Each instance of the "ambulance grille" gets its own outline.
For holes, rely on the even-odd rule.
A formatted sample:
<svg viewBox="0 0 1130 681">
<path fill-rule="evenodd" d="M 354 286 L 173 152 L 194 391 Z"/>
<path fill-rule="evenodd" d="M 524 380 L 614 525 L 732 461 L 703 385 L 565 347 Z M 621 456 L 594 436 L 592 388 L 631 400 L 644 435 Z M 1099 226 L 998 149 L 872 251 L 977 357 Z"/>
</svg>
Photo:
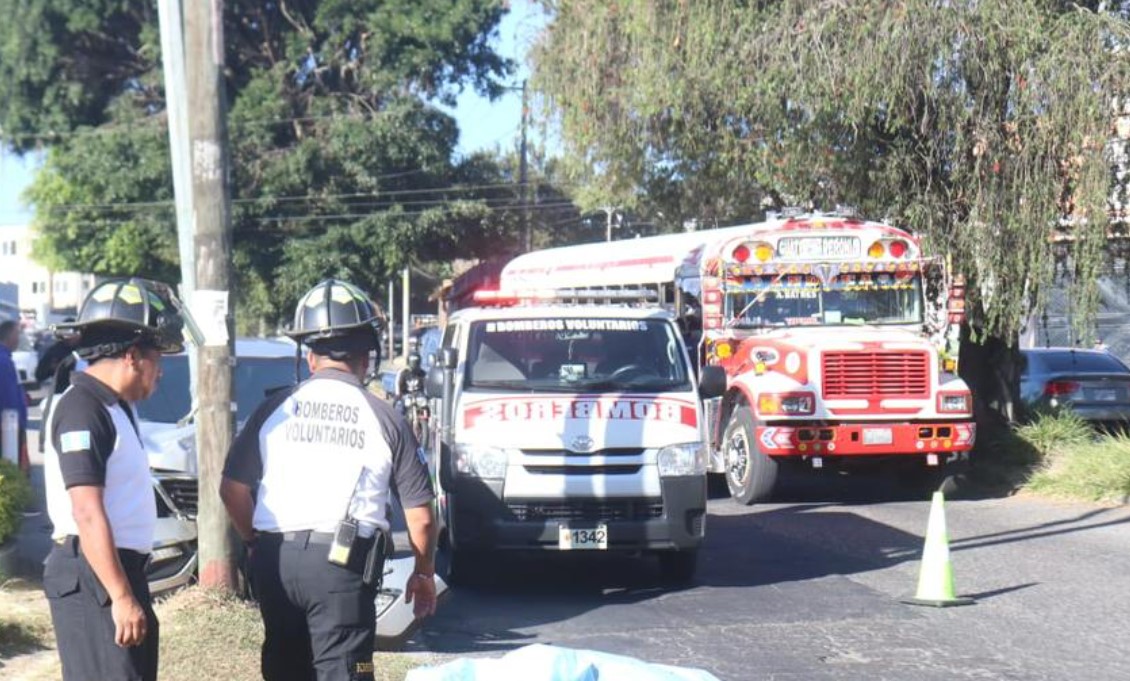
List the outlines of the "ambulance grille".
<svg viewBox="0 0 1130 681">
<path fill-rule="evenodd" d="M 909 351 L 830 351 L 822 354 L 823 399 L 844 399 L 891 398 L 924 399 L 930 396 L 929 371 L 929 354 L 925 352 Z"/>
<path fill-rule="evenodd" d="M 611 521 L 616 520 L 637 521 L 663 517 L 663 506 L 660 501 L 645 499 L 626 499 L 624 500 L 589 501 L 532 501 L 508 503 L 508 509 L 515 519 L 521 521 L 560 520 L 572 520 Z"/>
<path fill-rule="evenodd" d="M 521 450 L 523 454 L 530 456 L 562 456 L 585 457 L 593 456 L 620 457 L 641 456 L 646 450 L 643 448 L 608 448 L 599 450 L 587 451 L 575 451 L 567 449 L 525 449 Z"/>
<path fill-rule="evenodd" d="M 642 464 L 626 464 L 620 465 L 614 464 L 612 465 L 526 465 L 523 469 L 532 474 L 581 475 L 616 475 L 637 474 L 642 468 Z"/>
</svg>

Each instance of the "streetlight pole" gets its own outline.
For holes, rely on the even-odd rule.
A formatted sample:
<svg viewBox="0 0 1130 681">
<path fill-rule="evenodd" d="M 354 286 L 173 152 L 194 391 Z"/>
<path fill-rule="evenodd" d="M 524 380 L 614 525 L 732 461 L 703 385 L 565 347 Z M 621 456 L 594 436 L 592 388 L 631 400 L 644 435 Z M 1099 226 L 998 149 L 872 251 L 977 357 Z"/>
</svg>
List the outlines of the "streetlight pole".
<svg viewBox="0 0 1130 681">
<path fill-rule="evenodd" d="M 598 209 L 606 213 L 606 241 L 611 241 L 612 239 L 613 217 L 616 211 L 615 207 L 609 206 L 605 206 Z"/>
</svg>

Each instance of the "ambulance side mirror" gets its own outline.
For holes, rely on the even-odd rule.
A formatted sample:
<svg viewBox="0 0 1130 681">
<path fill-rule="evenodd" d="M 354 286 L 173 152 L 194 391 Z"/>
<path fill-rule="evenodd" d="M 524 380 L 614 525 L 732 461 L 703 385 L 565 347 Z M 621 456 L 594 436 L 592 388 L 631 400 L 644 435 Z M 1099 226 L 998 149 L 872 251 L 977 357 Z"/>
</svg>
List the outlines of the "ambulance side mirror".
<svg viewBox="0 0 1130 681">
<path fill-rule="evenodd" d="M 454 371 L 458 362 L 458 354 L 456 348 L 442 348 L 439 354 L 437 363 L 433 363 L 425 378 L 424 389 L 425 396 L 431 399 L 444 399 L 444 376 Z"/>
<path fill-rule="evenodd" d="M 437 364 L 432 366 L 426 374 L 423 388 L 425 397 L 432 399 L 439 399 L 443 397 L 443 379 L 444 371 L 442 367 Z"/>
<path fill-rule="evenodd" d="M 706 399 L 722 396 L 725 392 L 727 385 L 727 379 L 725 371 L 722 367 L 710 365 L 702 367 L 700 372 L 699 385 L 699 393 L 701 398 Z"/>
</svg>

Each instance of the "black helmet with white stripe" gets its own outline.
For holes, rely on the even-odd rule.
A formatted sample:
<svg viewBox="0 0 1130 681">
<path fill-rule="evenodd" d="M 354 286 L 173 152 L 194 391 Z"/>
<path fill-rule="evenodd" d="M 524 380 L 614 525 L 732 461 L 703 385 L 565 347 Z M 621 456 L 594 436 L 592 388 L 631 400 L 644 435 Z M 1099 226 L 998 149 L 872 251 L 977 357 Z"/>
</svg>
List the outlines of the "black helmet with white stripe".
<svg viewBox="0 0 1130 681">
<path fill-rule="evenodd" d="M 293 326 L 286 334 L 293 339 L 306 345 L 317 354 L 323 354 L 339 360 L 347 357 L 379 350 L 379 331 L 381 320 L 375 304 L 365 293 L 351 283 L 329 278 L 317 284 L 303 295 L 296 308 Z"/>
<path fill-rule="evenodd" d="M 153 347 L 163 354 L 177 353 L 184 349 L 184 323 L 179 304 L 169 287 L 163 283 L 137 278 L 109 280 L 98 284 L 86 297 L 75 321 L 54 326 L 58 335 L 65 336 L 78 334 L 78 341 L 75 351 L 82 357 L 89 360 L 121 354 L 131 346 Z"/>
</svg>

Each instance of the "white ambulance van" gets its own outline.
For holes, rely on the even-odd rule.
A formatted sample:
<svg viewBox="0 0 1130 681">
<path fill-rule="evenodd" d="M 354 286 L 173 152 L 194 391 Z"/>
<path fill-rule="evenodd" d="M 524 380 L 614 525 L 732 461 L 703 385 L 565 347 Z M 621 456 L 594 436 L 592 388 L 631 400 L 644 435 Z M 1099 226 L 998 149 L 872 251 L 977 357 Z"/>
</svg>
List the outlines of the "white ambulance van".
<svg viewBox="0 0 1130 681">
<path fill-rule="evenodd" d="M 438 399 L 438 432 L 433 449 L 444 529 L 440 562 L 455 583 L 476 578 L 495 550 L 612 551 L 655 553 L 663 578 L 676 583 L 692 579 L 705 527 L 707 484 L 700 392 L 718 394 L 726 387 L 724 374 L 710 370 L 698 381 L 674 319 L 662 309 L 611 305 L 540 305 L 471 307 L 454 313 L 446 325 L 439 357 L 427 380 L 427 394 Z"/>
</svg>

